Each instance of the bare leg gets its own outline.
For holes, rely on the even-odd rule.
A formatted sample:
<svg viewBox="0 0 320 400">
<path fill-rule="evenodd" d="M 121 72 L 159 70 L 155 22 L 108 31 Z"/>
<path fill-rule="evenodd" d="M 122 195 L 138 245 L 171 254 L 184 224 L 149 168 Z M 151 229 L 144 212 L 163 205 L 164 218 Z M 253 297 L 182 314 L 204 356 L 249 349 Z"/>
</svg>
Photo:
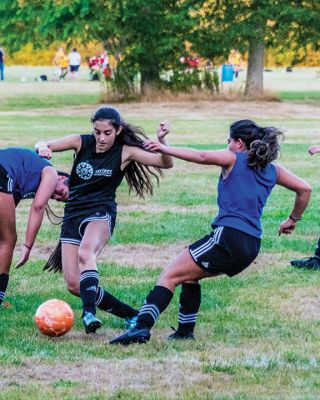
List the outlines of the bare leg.
<svg viewBox="0 0 320 400">
<path fill-rule="evenodd" d="M 15 213 L 15 204 L 12 194 L 0 193 L 0 239 L 0 304 L 1 304 L 5 294 L 8 283 L 9 277 L 9 272 L 12 261 L 13 253 L 17 238 L 16 230 Z"/>
<path fill-rule="evenodd" d="M 204 278 L 220 275 L 212 275 L 207 272 L 199 267 L 194 261 L 189 252 L 187 248 L 179 254 L 177 258 L 164 269 L 160 276 L 156 285 L 165 287 L 172 292 L 174 292 L 175 287 L 185 282 L 196 282 Z"/>
<path fill-rule="evenodd" d="M 79 246 L 67 243 L 62 243 L 62 262 L 64 278 L 66 282 L 68 291 L 74 295 L 80 297 L 80 274 L 78 258 L 78 254 Z"/>
</svg>

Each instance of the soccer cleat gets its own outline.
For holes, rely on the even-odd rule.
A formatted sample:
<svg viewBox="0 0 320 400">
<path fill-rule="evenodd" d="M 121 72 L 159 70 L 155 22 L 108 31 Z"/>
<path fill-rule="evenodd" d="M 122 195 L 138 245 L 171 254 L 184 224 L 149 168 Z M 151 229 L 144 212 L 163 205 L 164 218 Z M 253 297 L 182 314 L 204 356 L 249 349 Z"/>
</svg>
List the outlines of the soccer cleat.
<svg viewBox="0 0 320 400">
<path fill-rule="evenodd" d="M 176 331 L 172 334 L 168 336 L 168 340 L 195 340 L 195 338 L 193 332 L 189 331 L 182 331 L 176 330 L 173 328 L 171 328 L 175 330 Z"/>
<path fill-rule="evenodd" d="M 125 345 L 125 346 L 133 343 L 137 343 L 142 344 L 147 342 L 150 338 L 150 330 L 147 328 L 134 328 L 129 330 L 123 334 L 117 337 L 109 342 L 111 344 L 120 344 Z"/>
<path fill-rule="evenodd" d="M 313 269 L 320 269 L 320 257 L 316 256 L 311 256 L 313 257 L 309 257 L 301 259 L 295 259 L 290 261 L 290 264 L 294 267 L 298 268 Z"/>
<path fill-rule="evenodd" d="M 126 330 L 130 330 L 136 327 L 138 318 L 138 315 L 135 316 L 131 318 L 125 318 L 125 328 Z"/>
<path fill-rule="evenodd" d="M 97 329 L 99 329 L 102 325 L 101 321 L 94 315 L 90 312 L 86 312 L 82 318 L 83 324 L 85 328 L 85 332 L 88 334 L 91 333 L 95 333 Z"/>
</svg>

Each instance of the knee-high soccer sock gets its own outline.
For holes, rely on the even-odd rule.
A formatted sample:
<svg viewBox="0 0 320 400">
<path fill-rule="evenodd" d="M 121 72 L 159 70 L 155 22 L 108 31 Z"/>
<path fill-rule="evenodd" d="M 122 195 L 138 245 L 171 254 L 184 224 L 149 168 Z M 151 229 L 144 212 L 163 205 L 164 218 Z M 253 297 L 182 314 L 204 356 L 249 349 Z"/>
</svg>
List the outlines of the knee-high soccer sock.
<svg viewBox="0 0 320 400">
<path fill-rule="evenodd" d="M 83 316 L 86 312 L 90 312 L 95 315 L 96 313 L 96 309 L 95 305 L 97 292 L 99 281 L 99 274 L 97 270 L 86 270 L 81 273 L 80 280 L 80 295 L 82 300 L 83 306 Z"/>
<path fill-rule="evenodd" d="M 138 311 L 130 306 L 122 302 L 102 288 L 100 286 L 97 291 L 96 299 L 96 303 L 95 303 L 98 308 L 121 318 L 131 318 L 138 315 Z"/>
<path fill-rule="evenodd" d="M 317 257 L 320 257 L 320 240 L 319 238 L 316 249 L 315 254 Z"/>
<path fill-rule="evenodd" d="M 136 327 L 141 328 L 146 327 L 150 329 L 154 324 L 156 320 L 162 312 L 166 309 L 170 302 L 174 294 L 168 289 L 162 286 L 155 286 L 153 290 L 149 293 L 146 299 L 144 304 L 140 310 L 139 313 Z"/>
<path fill-rule="evenodd" d="M 9 275 L 4 273 L 0 274 L 0 306 L 5 296 L 5 294 L 8 284 L 9 279 Z"/>
<path fill-rule="evenodd" d="M 198 312 L 201 302 L 201 288 L 200 284 L 187 283 L 183 283 L 181 292 L 180 297 L 178 324 L 178 331 L 183 334 L 190 332 L 194 333 L 193 332 L 195 325 Z"/>
</svg>

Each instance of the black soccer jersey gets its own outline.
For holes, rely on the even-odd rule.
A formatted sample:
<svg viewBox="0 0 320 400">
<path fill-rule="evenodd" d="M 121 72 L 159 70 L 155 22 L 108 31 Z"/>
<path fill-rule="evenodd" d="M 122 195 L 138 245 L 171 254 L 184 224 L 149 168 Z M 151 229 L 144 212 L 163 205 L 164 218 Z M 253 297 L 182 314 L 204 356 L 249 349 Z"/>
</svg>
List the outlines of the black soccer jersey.
<svg viewBox="0 0 320 400">
<path fill-rule="evenodd" d="M 124 176 L 124 172 L 120 170 L 122 151 L 122 145 L 118 144 L 116 140 L 113 146 L 107 151 L 103 153 L 96 153 L 96 142 L 93 134 L 81 135 L 82 144 L 73 165 L 69 182 L 70 195 L 65 207 L 65 218 L 68 218 L 85 214 L 89 211 L 100 210 L 106 211 L 112 214 L 116 213 L 115 193 Z"/>
</svg>

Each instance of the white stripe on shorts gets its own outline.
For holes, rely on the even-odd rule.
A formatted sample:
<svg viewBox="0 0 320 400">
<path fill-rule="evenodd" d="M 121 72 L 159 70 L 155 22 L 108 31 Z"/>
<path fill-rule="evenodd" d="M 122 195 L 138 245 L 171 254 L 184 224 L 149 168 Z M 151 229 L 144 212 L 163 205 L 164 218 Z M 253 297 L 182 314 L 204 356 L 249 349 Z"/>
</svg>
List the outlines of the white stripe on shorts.
<svg viewBox="0 0 320 400">
<path fill-rule="evenodd" d="M 81 241 L 76 239 L 66 238 L 61 237 L 60 239 L 61 243 L 65 243 L 72 244 L 80 246 L 81 242 Z"/>
<path fill-rule="evenodd" d="M 201 246 L 194 250 L 190 250 L 190 252 L 195 260 L 197 260 L 199 256 L 200 256 L 209 250 L 213 248 L 215 244 L 219 243 L 220 238 L 223 230 L 223 226 L 222 226 L 215 229 L 213 237 L 209 238 L 206 242 L 201 245 Z"/>
<path fill-rule="evenodd" d="M 112 235 L 111 232 L 111 218 L 109 214 L 104 214 L 106 215 L 98 217 L 92 216 L 87 218 L 82 221 L 79 227 L 79 233 L 80 237 L 83 237 L 81 233 L 81 228 L 84 223 L 94 221 L 106 221 L 108 225 L 109 233 L 109 237 L 110 239 Z"/>
</svg>

